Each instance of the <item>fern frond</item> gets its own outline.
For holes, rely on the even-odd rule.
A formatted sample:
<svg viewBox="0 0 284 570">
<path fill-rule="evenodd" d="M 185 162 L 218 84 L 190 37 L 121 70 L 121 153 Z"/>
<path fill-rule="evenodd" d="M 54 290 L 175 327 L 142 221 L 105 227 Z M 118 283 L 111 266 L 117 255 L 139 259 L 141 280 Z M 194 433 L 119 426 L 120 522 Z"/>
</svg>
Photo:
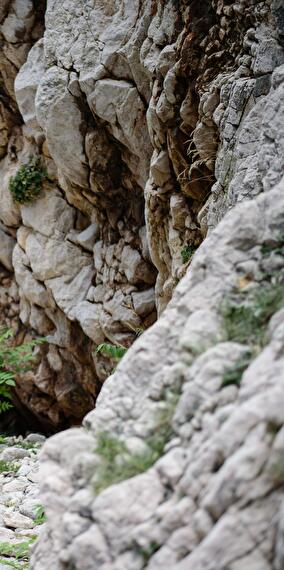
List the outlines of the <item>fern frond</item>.
<svg viewBox="0 0 284 570">
<path fill-rule="evenodd" d="M 15 386 L 14 375 L 13 373 L 8 371 L 4 371 L 0 370 L 0 385 L 2 384 L 6 384 L 11 386 Z"/>
<path fill-rule="evenodd" d="M 12 337 L 13 336 L 13 332 L 12 329 L 0 329 L 0 345 L 5 341 Z"/>
<path fill-rule="evenodd" d="M 11 346 L 9 339 L 13 337 L 13 331 L 10 329 L 0 329 L 0 414 L 6 412 L 13 406 L 11 402 L 12 398 L 12 393 L 11 389 L 16 386 L 15 379 L 15 375 L 25 372 L 31 369 L 30 365 L 35 358 L 33 352 L 34 347 L 46 341 L 43 337 L 23 344 L 19 346 Z"/>
<path fill-rule="evenodd" d="M 8 401 L 0 401 L 0 414 L 4 413 L 13 408 L 13 405 Z"/>
</svg>

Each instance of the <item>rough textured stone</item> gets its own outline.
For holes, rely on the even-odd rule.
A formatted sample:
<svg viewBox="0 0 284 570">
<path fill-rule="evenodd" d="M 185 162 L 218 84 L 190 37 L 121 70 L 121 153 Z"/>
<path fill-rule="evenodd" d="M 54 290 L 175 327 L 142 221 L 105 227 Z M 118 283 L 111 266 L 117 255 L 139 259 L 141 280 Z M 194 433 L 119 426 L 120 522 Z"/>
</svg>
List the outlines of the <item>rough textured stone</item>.
<svg viewBox="0 0 284 570">
<path fill-rule="evenodd" d="M 23 458 L 29 456 L 29 451 L 21 448 L 13 447 L 15 448 L 11 447 L 2 452 L 1 455 L 1 459 L 4 461 L 12 461 Z"/>
<path fill-rule="evenodd" d="M 283 88 L 281 65 L 283 59 L 281 23 L 278 5 L 260 7 L 258 3 L 235 3 L 234 7 L 206 0 L 203 11 L 195 1 L 177 6 L 175 2 L 126 2 L 124 8 L 111 0 L 104 5 L 98 0 L 79 6 L 76 1 L 23 3 L 10 0 L 3 5 L 1 16 L 3 47 L 0 69 L 4 96 L 1 100 L 0 183 L 0 218 L 9 241 L 17 237 L 12 264 L 19 288 L 20 304 L 12 310 L 5 308 L 5 322 L 17 329 L 17 316 L 37 333 L 45 336 L 61 350 L 67 350 L 81 372 L 86 364 L 81 362 L 80 347 L 72 332 L 76 330 L 89 346 L 93 343 L 94 358 L 89 355 L 87 376 L 93 375 L 92 389 L 89 380 L 80 380 L 80 386 L 95 395 L 113 367 L 104 355 L 95 353 L 96 345 L 104 341 L 129 347 L 139 331 L 147 329 L 156 319 L 156 309 L 153 305 L 153 285 L 158 315 L 165 309 L 178 282 L 185 273 L 195 251 L 205 236 L 236 202 L 251 198 L 275 185 L 281 173 L 283 151 L 280 125 L 283 119 L 280 104 Z M 33 204 L 20 206 L 13 202 L 9 190 L 9 181 L 20 165 L 35 154 L 41 156 L 48 173 L 42 193 Z M 50 403 L 45 402 L 48 375 L 50 385 L 61 384 L 60 374 L 70 377 L 66 358 L 61 359 L 61 370 L 40 367 L 30 385 L 30 406 L 57 422 L 59 410 L 56 396 L 62 390 L 48 388 Z M 12 240 L 4 247 L 6 269 L 11 269 Z M 37 386 L 37 398 L 32 395 L 32 386 Z M 21 397 L 26 403 L 29 397 L 26 391 Z"/>
<path fill-rule="evenodd" d="M 94 405 L 102 384 L 115 367 L 113 362 L 95 348 L 105 342 L 126 347 L 137 341 L 102 388 L 96 407 L 85 419 L 86 430 L 72 430 L 49 440 L 42 453 L 42 497 L 49 519 L 33 557 L 32 568 L 88 570 L 94 566 L 107 570 L 197 568 L 282 570 L 283 560 L 281 462 L 283 443 L 283 311 L 275 311 L 264 342 L 248 360 L 246 343 L 225 334 L 222 313 L 226 300 L 249 296 L 258 288 L 274 286 L 283 271 L 283 20 L 281 3 L 255 0 L 187 2 L 87 0 L 79 5 L 76 0 L 37 2 L 4 1 L 0 9 L 1 54 L 0 59 L 0 189 L 1 253 L 0 294 L 1 324 L 14 327 L 22 341 L 20 322 L 35 335 L 46 335 L 48 343 L 40 347 L 35 367 L 20 383 L 19 396 L 23 404 L 53 426 L 77 424 Z M 105 430 L 122 439 L 130 453 L 146 453 L 169 406 L 174 404 L 171 433 L 161 456 L 144 474 L 110 487 L 95 497 L 93 475 L 100 472 L 100 457 L 94 451 L 100 433 Z M 12 201 L 8 183 L 20 164 L 39 154 L 48 173 L 40 195 L 33 204 L 19 206 Z M 5 492 L 17 505 L 27 481 L 6 481 Z M 242 384 L 223 386 L 225 379 L 237 373 Z M 148 331 L 156 318 L 153 291 L 160 320 Z M 31 471 L 27 480 L 36 482 L 38 475 Z"/>
<path fill-rule="evenodd" d="M 12 255 L 15 244 L 15 240 L 10 236 L 5 233 L 0 226 L 0 261 L 5 268 L 11 271 L 13 270 L 12 259 Z"/>
<path fill-rule="evenodd" d="M 244 202 L 233 209 L 204 242 L 185 277 L 177 288 L 173 301 L 156 324 L 135 343 L 128 356 L 106 383 L 99 397 L 96 409 L 85 420 L 88 436 L 79 430 L 54 437 L 45 445 L 42 460 L 42 472 L 45 482 L 40 491 L 45 505 L 50 505 L 48 528 L 50 534 L 39 542 L 32 563 L 33 568 L 41 568 L 48 544 L 61 544 L 60 549 L 67 549 L 65 561 L 79 569 L 85 566 L 78 554 L 80 548 L 96 558 L 98 568 L 117 568 L 117 561 L 128 552 L 131 562 L 138 556 L 137 567 L 142 567 L 146 551 L 150 570 L 181 568 L 229 568 L 272 568 L 268 560 L 281 559 L 282 538 L 281 527 L 275 553 L 275 539 L 282 492 L 278 482 L 281 477 L 279 463 L 283 447 L 283 339 L 283 309 L 272 318 L 264 348 L 247 363 L 240 387 L 234 386 L 221 387 L 224 375 L 247 355 L 248 344 L 223 341 L 226 335 L 220 309 L 224 300 L 244 290 L 240 276 L 245 275 L 245 262 L 256 258 L 260 272 L 268 254 L 261 255 L 265 242 L 276 243 L 281 231 L 284 208 L 283 179 L 275 188 L 257 198 Z M 56 456 L 65 445 L 82 445 L 79 452 L 85 454 L 85 465 L 95 459 L 94 448 L 99 432 L 107 428 L 112 434 L 129 441 L 140 433 L 146 436 L 158 430 L 159 414 L 166 394 L 179 392 L 182 385 L 182 392 L 174 413 L 174 440 L 167 442 L 167 450 L 148 472 L 104 490 L 92 502 L 92 526 L 75 538 L 78 548 L 68 548 L 60 506 L 56 501 L 54 487 L 64 483 L 65 508 L 70 509 L 77 491 L 75 480 L 78 459 L 69 459 L 67 466 Z M 253 286 L 265 292 L 271 277 L 263 275 Z M 216 316 L 216 310 L 219 314 L 214 331 L 207 345 L 208 322 Z M 89 471 L 82 486 L 92 491 L 92 477 Z M 147 491 L 149 495 L 140 511 L 140 501 Z M 283 277 L 284 261 L 282 256 L 278 270 Z M 90 568 L 90 559 L 88 554 L 85 567 Z M 60 568 L 56 555 L 53 566 Z M 150 547 L 155 543 L 157 550 L 154 554 Z"/>
</svg>

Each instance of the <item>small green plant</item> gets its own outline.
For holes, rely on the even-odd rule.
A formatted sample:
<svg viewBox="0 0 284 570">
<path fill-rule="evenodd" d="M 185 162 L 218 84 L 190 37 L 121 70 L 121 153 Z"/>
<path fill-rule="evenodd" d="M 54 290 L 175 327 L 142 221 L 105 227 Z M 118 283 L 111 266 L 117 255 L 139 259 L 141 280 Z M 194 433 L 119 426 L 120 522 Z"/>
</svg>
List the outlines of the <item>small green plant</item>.
<svg viewBox="0 0 284 570">
<path fill-rule="evenodd" d="M 13 197 L 14 201 L 20 204 L 25 204 L 33 202 L 37 198 L 41 191 L 43 180 L 48 178 L 47 172 L 43 165 L 40 157 L 35 156 L 30 158 L 27 164 L 21 165 L 16 174 L 16 175 L 10 178 L 9 189 Z"/>
<path fill-rule="evenodd" d="M 174 434 L 172 423 L 173 416 L 180 396 L 180 394 L 174 392 L 170 392 L 164 402 L 164 408 L 159 410 L 157 416 L 156 423 L 156 427 L 154 433 L 148 437 L 146 442 L 154 452 L 157 456 L 158 459 L 163 453 L 165 445 L 170 441 Z"/>
<path fill-rule="evenodd" d="M 284 245 L 279 245 L 279 247 L 273 246 L 268 244 L 264 244 L 261 248 L 261 253 L 262 253 L 264 257 L 268 257 L 272 254 L 270 253 L 274 253 L 278 255 L 284 256 Z"/>
<path fill-rule="evenodd" d="M 279 274 L 276 279 L 269 281 L 263 281 L 252 289 L 245 293 L 240 294 L 236 298 L 227 300 L 221 305 L 221 314 L 223 318 L 223 322 L 226 340 L 238 342 L 248 346 L 248 350 L 247 354 L 233 365 L 223 376 L 221 388 L 233 384 L 239 386 L 244 372 L 258 352 L 266 343 L 267 326 L 271 317 L 276 312 L 284 306 L 284 298 L 283 275 Z"/>
<path fill-rule="evenodd" d="M 197 246 L 192 244 L 191 244 L 184 246 L 182 250 L 181 251 L 181 255 L 183 263 L 187 263 L 193 256 L 196 250 L 197 250 Z"/>
<path fill-rule="evenodd" d="M 118 362 L 126 353 L 128 349 L 125 347 L 121 345 L 116 346 L 111 344 L 106 343 L 102 343 L 97 347 L 96 352 L 96 353 L 100 353 Z"/>
<path fill-rule="evenodd" d="M 160 549 L 161 545 L 153 541 L 146 547 L 138 547 L 137 549 L 138 555 L 139 553 L 142 557 L 144 562 L 144 567 L 145 567 L 153 555 Z"/>
<path fill-rule="evenodd" d="M 273 253 L 277 254 L 278 255 L 284 256 L 284 233 L 282 230 L 279 235 L 277 240 L 273 242 L 268 242 L 264 243 L 261 247 L 261 252 L 264 257 L 268 257 Z"/>
<path fill-rule="evenodd" d="M 6 361 L 8 356 L 8 341 L 12 334 L 12 330 L 5 330 L 0 333 L 0 414 L 6 412 L 12 407 L 11 398 L 12 400 L 11 387 L 15 387 L 14 374 L 8 369 Z"/>
<path fill-rule="evenodd" d="M 273 456 L 268 465 L 268 474 L 271 479 L 277 483 L 283 485 L 284 481 L 284 457 L 283 452 L 279 452 Z"/>
<path fill-rule="evenodd" d="M 12 462 L 8 462 L 3 460 L 0 460 L 0 473 L 6 472 L 8 473 L 12 473 L 12 472 L 16 473 L 18 471 L 19 467 L 20 466 Z"/>
<path fill-rule="evenodd" d="M 7 542 L 0 542 L 0 556 L 4 557 L 6 558 L 0 558 L 0 563 L 4 565 L 9 566 L 17 570 L 24 570 L 28 569 L 29 565 L 30 555 L 30 546 L 35 542 L 36 536 L 26 541 L 21 542 L 12 544 Z M 9 558 L 13 558 L 17 561 L 9 560 Z"/>
<path fill-rule="evenodd" d="M 227 340 L 230 340 L 259 347 L 263 346 L 265 343 L 267 325 L 272 315 L 277 311 L 284 306 L 284 296 L 283 279 L 273 283 L 269 282 L 262 283 L 245 296 L 235 300 L 230 300 L 222 304 L 221 311 Z"/>
<path fill-rule="evenodd" d="M 252 358 L 251 352 L 250 352 L 242 358 L 237 361 L 223 376 L 221 387 L 225 387 L 229 385 L 235 385 L 240 386 L 242 376 L 244 372 L 250 363 Z"/>
<path fill-rule="evenodd" d="M 159 411 L 154 433 L 145 440 L 146 448 L 144 452 L 132 454 L 129 452 L 124 442 L 106 432 L 101 432 L 97 438 L 96 452 L 101 458 L 101 463 L 97 469 L 94 487 L 97 494 L 109 486 L 130 478 L 148 470 L 161 456 L 164 450 L 165 445 L 171 438 L 173 434 L 172 419 L 175 410 L 177 399 L 176 395 L 171 394 L 171 396 L 165 403 L 164 409 Z"/>
<path fill-rule="evenodd" d="M 11 329 L 8 329 L 0 331 L 0 414 L 7 411 L 13 407 L 12 401 L 12 388 L 15 387 L 15 375 L 25 372 L 31 369 L 30 363 L 34 360 L 33 352 L 33 348 L 37 345 L 45 341 L 46 340 L 42 338 L 31 341 L 18 346 L 11 346 L 11 339 L 13 336 L 13 332 Z"/>
<path fill-rule="evenodd" d="M 130 478 L 150 468 L 154 461 L 152 454 L 152 449 L 142 454 L 136 454 L 130 455 L 124 443 L 117 438 L 105 432 L 101 432 L 98 436 L 97 443 L 96 452 L 101 458 L 101 463 L 96 472 L 95 489 L 97 494 L 109 486 Z"/>
<path fill-rule="evenodd" d="M 32 442 L 28 442 L 22 441 L 24 442 L 17 442 L 15 445 L 15 447 L 19 447 L 23 449 L 30 450 L 36 450 L 40 449 L 40 445 L 37 443 Z"/>
<path fill-rule="evenodd" d="M 46 517 L 44 509 L 45 508 L 41 505 L 37 505 L 35 512 L 35 517 L 34 522 L 36 525 L 40 525 L 47 521 Z"/>
</svg>

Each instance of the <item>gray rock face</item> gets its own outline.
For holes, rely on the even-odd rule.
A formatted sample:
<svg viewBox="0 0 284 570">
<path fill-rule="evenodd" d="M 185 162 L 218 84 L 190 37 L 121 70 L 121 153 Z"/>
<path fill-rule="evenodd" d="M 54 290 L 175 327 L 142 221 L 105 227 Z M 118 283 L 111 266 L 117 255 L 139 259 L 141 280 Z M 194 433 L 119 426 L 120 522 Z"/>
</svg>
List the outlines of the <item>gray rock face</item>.
<svg viewBox="0 0 284 570">
<path fill-rule="evenodd" d="M 48 513 L 47 533 L 37 544 L 31 568 L 42 569 L 52 549 L 54 568 L 68 567 L 78 569 L 96 568 L 203 569 L 251 568 L 280 568 L 283 560 L 281 520 L 282 488 L 278 486 L 282 476 L 282 433 L 284 422 L 282 401 L 284 386 L 283 362 L 284 324 L 283 300 L 271 310 L 272 319 L 264 321 L 265 340 L 258 340 L 256 328 L 252 337 L 247 337 L 246 324 L 243 339 L 229 331 L 224 312 L 224 303 L 258 303 L 273 292 L 278 281 L 283 284 L 284 256 L 274 251 L 283 227 L 284 201 L 284 177 L 281 182 L 268 192 L 234 207 L 201 246 L 186 276 L 177 288 L 173 300 L 156 325 L 137 341 L 115 373 L 105 384 L 98 401 L 96 410 L 87 416 L 84 424 L 88 429 L 71 430 L 51 438 L 44 447 L 41 462 L 41 495 Z M 177 394 L 172 423 L 172 433 L 160 458 L 146 472 L 109 487 L 95 496 L 95 483 L 101 459 L 94 451 L 104 430 L 130 445 L 133 439 L 142 436 L 149 442 L 149 435 L 159 429 L 159 413 L 169 394 Z M 240 369 L 237 383 L 225 385 L 226 374 Z M 76 538 L 71 541 L 70 515 L 78 517 Z M 275 264 L 272 274 L 265 273 L 268 261 Z M 247 270 L 254 264 L 255 278 Z M 61 499 L 56 498 L 60 487 Z"/>
<path fill-rule="evenodd" d="M 0 301 L 4 324 L 15 326 L 19 318 L 25 326 L 47 337 L 48 344 L 41 348 L 38 369 L 25 378 L 19 392 L 23 402 L 54 425 L 76 424 L 93 407 L 101 386 L 115 364 L 94 349 L 103 342 L 127 347 L 156 320 L 156 306 L 160 320 L 140 337 L 105 383 L 93 411 L 84 420 L 85 427 L 65 432 L 49 440 L 42 451 L 41 496 L 49 518 L 30 563 L 32 569 L 113 570 L 200 570 L 282 570 L 283 562 L 283 386 L 283 214 L 283 126 L 284 66 L 282 6 L 279 0 L 226 2 L 222 0 L 198 2 L 102 1 L 47 0 L 44 34 L 42 30 L 44 3 L 8 1 L 0 9 L 1 56 L 0 145 L 0 260 L 1 264 Z M 41 156 L 48 172 L 40 196 L 33 204 L 16 205 L 9 194 L 9 179 L 34 154 Z M 26 503 L 4 523 L 11 527 L 29 517 L 31 505 Z M 9 481 L 4 491 L 18 498 L 27 481 Z M 108 460 L 101 451 L 103 436 L 117 451 Z M 35 483 L 38 475 L 30 473 L 30 480 Z M 240 313 L 246 322 L 236 321 Z"/>
<path fill-rule="evenodd" d="M 194 253 L 204 238 L 237 202 L 250 199 L 275 186 L 283 168 L 283 144 L 281 130 L 283 122 L 282 37 L 278 3 L 240 2 L 231 6 L 206 0 L 202 9 L 194 2 L 179 6 L 174 2 L 126 1 L 123 5 L 112 0 L 85 2 L 79 8 L 77 0 L 38 2 L 34 8 L 30 2 L 20 3 L 10 0 L 1 11 L 1 31 L 3 42 L 0 70 L 4 96 L 0 102 L 1 139 L 0 144 L 0 218 L 1 228 L 0 261 L 3 266 L 3 290 L 4 324 L 17 329 L 19 319 L 36 333 L 47 337 L 50 347 L 41 349 L 41 365 L 20 390 L 22 402 L 57 426 L 73 423 L 93 407 L 102 383 L 113 370 L 114 362 L 95 349 L 100 343 L 107 343 L 129 347 L 140 333 L 152 325 L 166 307 L 178 282 L 186 272 Z M 21 164 L 34 155 L 40 155 L 48 173 L 40 195 L 34 203 L 19 205 L 12 201 L 8 183 Z M 12 279 L 18 289 L 12 310 L 7 306 Z M 21 36 L 21 46 L 14 39 Z"/>
<path fill-rule="evenodd" d="M 31 568 L 41 570 L 49 563 L 53 569 L 152 570 L 229 570 L 281 570 L 283 563 L 283 461 L 284 327 L 283 296 L 284 265 L 283 246 L 284 187 L 283 168 L 283 55 L 277 5 L 242 3 L 226 7 L 220 1 L 215 13 L 223 16 L 218 35 L 224 43 L 231 17 L 255 16 L 255 25 L 236 40 L 237 68 L 227 68 L 207 82 L 197 110 L 193 103 L 193 93 L 189 91 L 181 103 L 176 86 L 184 55 L 176 65 L 176 45 L 158 48 L 172 33 L 169 17 L 175 7 L 159 8 L 149 27 L 141 52 L 146 74 L 161 73 L 164 87 L 159 90 L 159 74 L 156 78 L 147 113 L 149 132 L 154 149 L 145 190 L 147 236 L 151 257 L 157 267 L 156 298 L 164 291 L 164 305 L 170 296 L 172 275 L 181 277 L 185 269 L 177 260 L 177 251 L 184 246 L 185 227 L 192 235 L 210 232 L 194 256 L 185 276 L 177 286 L 170 304 L 153 327 L 140 337 L 102 388 L 95 410 L 85 417 L 83 428 L 60 433 L 45 444 L 41 458 L 41 495 L 49 520 L 33 555 Z M 128 141 L 129 120 L 120 124 L 121 101 L 119 92 L 127 86 L 105 76 L 105 68 L 123 69 L 125 84 L 133 70 L 132 60 L 115 59 L 109 54 L 121 39 L 119 26 L 110 43 L 95 58 L 101 62 L 95 70 L 83 71 L 75 53 L 72 62 L 79 66 L 79 84 L 91 102 L 93 113 L 108 123 L 108 129 L 132 154 L 136 143 Z M 134 289 L 141 279 L 140 266 L 147 261 L 142 249 L 136 252 L 132 241 L 126 237 L 119 254 L 128 285 L 136 315 L 152 311 L 153 291 Z M 186 128 L 190 130 L 192 160 L 183 178 L 177 170 L 185 158 L 179 153 L 169 126 L 175 117 L 176 104 Z M 106 249 L 103 238 L 94 245 L 96 270 L 101 271 L 105 260 L 117 255 L 116 245 Z M 49 43 L 49 56 L 56 57 L 68 67 L 71 56 L 70 48 Z M 202 167 L 201 176 L 213 177 L 217 140 L 216 181 L 210 194 L 194 173 Z M 105 8 L 97 25 L 109 33 L 117 15 Z M 90 290 L 88 303 L 104 299 L 104 280 Z M 106 84 L 116 90 L 114 109 L 101 95 Z M 117 314 L 119 294 L 105 300 L 105 306 L 113 316 Z M 106 458 L 102 435 L 111 447 L 115 441 L 119 451 Z M 149 99 L 139 67 L 140 91 Z M 173 170 L 180 186 L 178 193 L 172 189 Z M 121 321 L 130 317 L 119 310 Z M 131 157 L 128 170 L 135 174 Z M 97 316 L 104 331 L 106 323 Z M 131 7 L 124 18 L 131 18 Z"/>
</svg>

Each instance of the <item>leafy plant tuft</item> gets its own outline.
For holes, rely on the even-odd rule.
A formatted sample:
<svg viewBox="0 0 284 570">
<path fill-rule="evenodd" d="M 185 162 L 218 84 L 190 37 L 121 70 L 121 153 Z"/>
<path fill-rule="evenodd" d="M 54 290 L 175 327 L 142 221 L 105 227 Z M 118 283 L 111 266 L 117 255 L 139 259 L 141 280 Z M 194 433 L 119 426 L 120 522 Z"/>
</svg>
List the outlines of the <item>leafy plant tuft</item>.
<svg viewBox="0 0 284 570">
<path fill-rule="evenodd" d="M 235 385 L 240 386 L 241 381 L 243 373 L 247 368 L 251 362 L 252 356 L 251 352 L 248 352 L 244 357 L 238 360 L 223 376 L 221 387 L 225 387 L 229 385 Z"/>
<path fill-rule="evenodd" d="M 33 348 L 37 345 L 45 341 L 45 339 L 41 338 L 16 346 L 11 346 L 11 339 L 13 336 L 13 332 L 11 329 L 8 329 L 0 331 L 0 414 L 7 411 L 13 407 L 12 400 L 12 388 L 16 386 L 15 379 L 15 375 L 25 372 L 31 369 L 31 363 L 34 359 Z"/>
<path fill-rule="evenodd" d="M 146 445 L 145 451 L 138 453 L 130 453 L 124 442 L 120 440 L 116 437 L 106 432 L 99 433 L 97 438 L 96 453 L 101 457 L 101 462 L 96 471 L 94 483 L 95 492 L 99 493 L 109 486 L 130 478 L 148 470 L 162 455 L 166 444 L 171 438 L 173 434 L 172 419 L 175 410 L 177 399 L 176 394 L 171 394 L 171 396 L 165 403 L 164 409 L 159 411 L 156 422 L 156 427 L 154 433 L 144 440 Z"/>
<path fill-rule="evenodd" d="M 181 255 L 183 263 L 188 263 L 186 262 L 190 261 L 194 254 L 197 249 L 197 246 L 192 244 L 190 244 L 185 246 L 184 246 L 182 250 L 181 251 Z"/>
<path fill-rule="evenodd" d="M 17 570 L 28 570 L 29 566 L 30 554 L 30 548 L 36 539 L 35 537 L 22 542 L 16 543 L 0 542 L 0 556 L 5 558 L 0 558 L 0 563 L 4 566 L 9 566 Z"/>
<path fill-rule="evenodd" d="M 223 326 L 226 340 L 237 342 L 246 345 L 248 349 L 245 355 L 230 368 L 223 376 L 221 387 L 234 384 L 239 386 L 244 372 L 260 349 L 264 347 L 267 341 L 267 327 L 272 316 L 279 310 L 284 307 L 284 276 L 282 271 L 275 275 L 269 275 L 269 280 L 265 279 L 247 291 L 227 299 L 221 304 L 220 311 L 223 321 Z M 266 249 L 262 252 L 265 257 Z"/>
<path fill-rule="evenodd" d="M 116 361 L 119 361 L 126 353 L 128 349 L 125 347 L 121 345 L 117 346 L 110 344 L 106 343 L 102 343 L 97 347 L 96 352 L 96 353 L 100 353 L 111 358 Z"/>
<path fill-rule="evenodd" d="M 36 156 L 30 158 L 27 164 L 21 165 L 16 174 L 16 175 L 10 178 L 9 189 L 13 197 L 14 201 L 20 204 L 25 204 L 33 202 L 40 194 L 43 180 L 48 178 L 47 170 L 44 167 L 40 157 Z"/>
<path fill-rule="evenodd" d="M 144 562 L 144 566 L 142 567 L 145 567 L 153 555 L 160 549 L 161 545 L 154 541 L 153 541 L 146 547 L 138 547 L 137 549 L 138 555 L 139 553 L 142 557 Z"/>
<path fill-rule="evenodd" d="M 5 460 L 0 460 L 0 473 L 15 473 L 18 471 L 19 467 L 19 465 L 15 463 L 11 462 L 3 461 Z"/>
<path fill-rule="evenodd" d="M 37 525 L 40 525 L 47 521 L 45 513 L 44 508 L 43 506 L 39 504 L 36 508 L 35 513 L 36 517 L 35 515 L 34 523 Z"/>
<path fill-rule="evenodd" d="M 273 283 L 263 283 L 255 288 L 243 298 L 239 299 L 226 301 L 221 308 L 226 335 L 226 339 L 257 347 L 264 347 L 266 336 L 266 329 L 271 316 L 277 311 L 284 306 L 284 297 L 283 278 L 282 278 Z"/>
</svg>

